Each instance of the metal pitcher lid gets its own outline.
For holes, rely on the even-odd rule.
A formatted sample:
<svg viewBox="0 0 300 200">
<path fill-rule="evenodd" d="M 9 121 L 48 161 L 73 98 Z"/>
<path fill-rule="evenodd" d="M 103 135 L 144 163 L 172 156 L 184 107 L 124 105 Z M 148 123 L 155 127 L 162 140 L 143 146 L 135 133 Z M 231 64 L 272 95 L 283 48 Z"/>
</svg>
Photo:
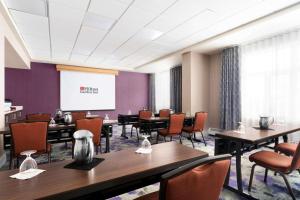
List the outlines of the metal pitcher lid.
<svg viewBox="0 0 300 200">
<path fill-rule="evenodd" d="M 76 139 L 90 138 L 94 136 L 93 135 L 90 131 L 86 130 L 80 130 L 76 131 L 73 135 L 73 137 Z"/>
</svg>

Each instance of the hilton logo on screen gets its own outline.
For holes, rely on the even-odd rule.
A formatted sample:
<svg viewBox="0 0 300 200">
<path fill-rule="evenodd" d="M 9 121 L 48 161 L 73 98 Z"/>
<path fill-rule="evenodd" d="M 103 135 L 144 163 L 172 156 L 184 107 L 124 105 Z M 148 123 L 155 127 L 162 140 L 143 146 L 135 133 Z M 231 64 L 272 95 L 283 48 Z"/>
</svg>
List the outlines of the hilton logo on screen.
<svg viewBox="0 0 300 200">
<path fill-rule="evenodd" d="M 80 93 L 89 94 L 98 94 L 98 88 L 88 87 L 86 87 L 80 86 Z"/>
</svg>

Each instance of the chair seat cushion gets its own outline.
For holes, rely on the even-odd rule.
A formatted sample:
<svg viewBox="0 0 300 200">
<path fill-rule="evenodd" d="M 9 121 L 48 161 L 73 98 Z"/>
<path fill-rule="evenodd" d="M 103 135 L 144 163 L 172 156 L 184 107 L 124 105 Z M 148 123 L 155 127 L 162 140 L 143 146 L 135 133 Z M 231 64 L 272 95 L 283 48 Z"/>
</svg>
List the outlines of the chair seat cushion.
<svg viewBox="0 0 300 200">
<path fill-rule="evenodd" d="M 143 196 L 141 196 L 135 199 L 136 200 L 159 200 L 159 192 L 154 192 L 147 194 Z"/>
<path fill-rule="evenodd" d="M 158 132 L 159 135 L 166 136 L 168 135 L 168 129 L 159 129 Z"/>
<path fill-rule="evenodd" d="M 267 151 L 261 151 L 250 155 L 249 160 L 252 162 L 254 162 L 259 165 L 273 170 L 278 171 L 285 173 L 289 171 L 291 164 L 292 159 L 293 158 L 282 155 L 281 155 L 275 152 Z"/>
<path fill-rule="evenodd" d="M 194 131 L 193 130 L 193 126 L 188 126 L 183 128 L 183 132 L 189 133 L 193 133 Z"/>
<path fill-rule="evenodd" d="M 287 143 L 281 143 L 279 144 L 274 148 L 280 152 L 290 156 L 294 155 L 294 152 L 295 154 L 297 148 L 297 144 Z"/>
</svg>

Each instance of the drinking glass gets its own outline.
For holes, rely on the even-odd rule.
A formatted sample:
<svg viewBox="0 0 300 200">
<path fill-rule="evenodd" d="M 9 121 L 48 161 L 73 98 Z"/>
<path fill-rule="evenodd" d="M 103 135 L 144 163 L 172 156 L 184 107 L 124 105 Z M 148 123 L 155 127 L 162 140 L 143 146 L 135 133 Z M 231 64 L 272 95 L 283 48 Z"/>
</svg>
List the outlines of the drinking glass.
<svg viewBox="0 0 300 200">
<path fill-rule="evenodd" d="M 55 121 L 53 117 L 51 117 L 51 119 L 49 123 L 51 125 L 55 125 Z"/>
<path fill-rule="evenodd" d="M 109 120 L 109 118 L 108 114 L 105 114 L 105 116 L 104 120 Z"/>
<path fill-rule="evenodd" d="M 243 123 L 242 122 L 238 122 L 238 126 L 237 131 L 240 133 L 245 133 L 245 127 Z"/>
<path fill-rule="evenodd" d="M 87 111 L 86 115 L 89 116 L 91 115 L 91 112 L 89 111 Z"/>
<path fill-rule="evenodd" d="M 31 153 L 32 154 L 36 153 L 36 150 L 29 150 L 27 151 L 21 152 L 21 155 L 26 155 L 26 156 L 25 160 L 21 163 L 19 170 L 19 172 L 21 172 L 25 171 L 29 169 L 35 169 L 39 168 L 37 166 L 37 162 L 31 157 Z"/>
<path fill-rule="evenodd" d="M 149 150 L 147 149 L 151 149 L 151 144 L 149 140 L 148 139 L 149 136 L 145 135 L 143 135 L 144 139 L 142 143 L 142 147 L 141 148 Z"/>
</svg>

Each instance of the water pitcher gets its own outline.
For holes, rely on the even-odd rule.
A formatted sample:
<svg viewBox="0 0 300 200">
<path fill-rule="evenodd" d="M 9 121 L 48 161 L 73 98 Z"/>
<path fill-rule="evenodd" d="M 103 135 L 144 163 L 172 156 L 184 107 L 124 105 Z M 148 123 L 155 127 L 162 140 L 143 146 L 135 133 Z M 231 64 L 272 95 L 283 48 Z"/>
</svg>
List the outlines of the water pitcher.
<svg viewBox="0 0 300 200">
<path fill-rule="evenodd" d="M 74 158 L 77 163 L 82 164 L 88 164 L 92 162 L 94 153 L 93 135 L 90 131 L 86 130 L 79 130 L 75 132 L 73 136 L 75 140 L 74 151 Z"/>
<path fill-rule="evenodd" d="M 274 117 L 262 116 L 260 116 L 259 125 L 261 129 L 268 129 L 274 122 Z"/>
</svg>

